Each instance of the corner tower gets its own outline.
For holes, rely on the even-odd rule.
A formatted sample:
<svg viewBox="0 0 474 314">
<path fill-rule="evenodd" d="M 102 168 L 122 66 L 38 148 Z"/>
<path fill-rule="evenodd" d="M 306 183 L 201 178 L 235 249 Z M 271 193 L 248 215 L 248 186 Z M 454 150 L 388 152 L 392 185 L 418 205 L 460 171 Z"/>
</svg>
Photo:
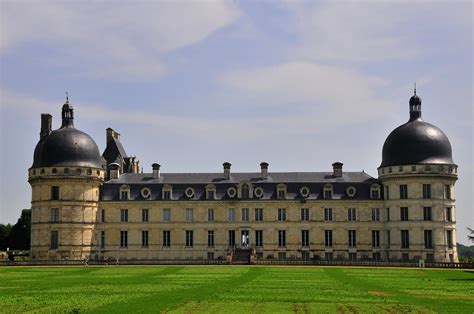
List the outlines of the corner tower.
<svg viewBox="0 0 474 314">
<path fill-rule="evenodd" d="M 388 259 L 397 260 L 414 260 L 423 259 L 428 261 L 445 262 L 457 262 L 456 239 L 456 229 L 454 187 L 457 177 L 457 167 L 452 158 L 452 149 L 449 140 L 442 130 L 435 126 L 422 120 L 421 113 L 421 98 L 416 94 L 416 87 L 414 94 L 409 100 L 410 116 L 409 121 L 392 131 L 384 143 L 382 155 L 382 162 L 378 170 L 379 178 L 384 186 L 384 193 L 386 212 L 386 236 L 387 241 L 386 252 Z"/>
<path fill-rule="evenodd" d="M 40 139 L 35 149 L 33 165 L 29 170 L 29 182 L 32 188 L 31 256 L 34 259 L 84 259 L 90 256 L 99 199 L 99 189 L 104 179 L 103 163 L 97 145 L 90 136 L 74 127 L 74 111 L 67 98 L 62 108 L 62 124 L 60 128 L 52 131 L 52 116 L 48 114 L 41 114 L 41 126 Z"/>
</svg>

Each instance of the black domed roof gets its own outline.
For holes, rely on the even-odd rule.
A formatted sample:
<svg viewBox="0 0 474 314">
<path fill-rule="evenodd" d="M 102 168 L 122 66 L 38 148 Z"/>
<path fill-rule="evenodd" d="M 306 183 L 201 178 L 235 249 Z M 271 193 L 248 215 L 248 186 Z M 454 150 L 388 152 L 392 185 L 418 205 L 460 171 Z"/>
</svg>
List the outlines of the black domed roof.
<svg viewBox="0 0 474 314">
<path fill-rule="evenodd" d="M 449 140 L 442 130 L 435 126 L 422 120 L 421 117 L 421 98 L 415 94 L 410 100 L 410 120 L 406 123 L 393 130 L 387 138 L 383 147 L 381 167 L 399 165 L 426 163 L 435 164 L 454 164 L 452 157 L 452 149 Z"/>
<path fill-rule="evenodd" d="M 94 140 L 87 134 L 75 128 L 73 124 L 73 111 L 72 106 L 67 103 L 63 106 L 63 123 L 61 128 L 53 131 L 44 139 L 38 143 L 35 149 L 33 167 L 66 166 L 74 166 L 98 168 L 102 168 L 102 163 L 98 147 Z"/>
</svg>

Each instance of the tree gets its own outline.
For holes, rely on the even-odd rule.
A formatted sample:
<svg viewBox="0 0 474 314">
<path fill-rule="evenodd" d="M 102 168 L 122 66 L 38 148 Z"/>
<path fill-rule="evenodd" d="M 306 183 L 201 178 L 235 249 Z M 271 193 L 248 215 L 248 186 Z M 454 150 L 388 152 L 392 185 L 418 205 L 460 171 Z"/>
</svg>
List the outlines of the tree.
<svg viewBox="0 0 474 314">
<path fill-rule="evenodd" d="M 20 217 L 15 225 L 13 225 L 9 234 L 9 244 L 11 250 L 30 250 L 31 226 L 31 209 L 23 209 Z"/>
<path fill-rule="evenodd" d="M 0 251 L 5 251 L 9 246 L 10 233 L 12 228 L 12 225 L 10 224 L 5 225 L 1 224 L 0 225 Z"/>
</svg>

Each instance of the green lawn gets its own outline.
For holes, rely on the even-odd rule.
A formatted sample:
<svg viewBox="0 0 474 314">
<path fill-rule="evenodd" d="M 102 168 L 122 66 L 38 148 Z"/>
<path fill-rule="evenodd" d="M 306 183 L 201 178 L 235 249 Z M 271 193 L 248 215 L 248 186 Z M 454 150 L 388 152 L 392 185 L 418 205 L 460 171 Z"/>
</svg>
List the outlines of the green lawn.
<svg viewBox="0 0 474 314">
<path fill-rule="evenodd" d="M 248 312 L 287 313 L 325 312 L 354 313 L 406 312 L 427 313 L 437 312 L 448 313 L 474 313 L 474 272 L 455 270 L 379 268 L 301 267 L 219 266 L 89 266 L 85 267 L 0 267 L 0 312 L 124 312 L 217 313 L 244 313 Z"/>
</svg>

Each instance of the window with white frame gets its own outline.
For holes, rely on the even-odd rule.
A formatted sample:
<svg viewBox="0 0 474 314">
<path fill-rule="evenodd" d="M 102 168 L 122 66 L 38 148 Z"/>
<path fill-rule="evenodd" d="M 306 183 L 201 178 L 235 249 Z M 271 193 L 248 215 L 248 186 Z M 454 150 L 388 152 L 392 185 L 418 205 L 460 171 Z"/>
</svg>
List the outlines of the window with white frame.
<svg viewBox="0 0 474 314">
<path fill-rule="evenodd" d="M 356 230 L 348 230 L 348 243 L 349 247 L 356 247 Z"/>
<path fill-rule="evenodd" d="M 142 209 L 142 222 L 148 222 L 149 220 L 149 209 Z"/>
<path fill-rule="evenodd" d="M 309 221 L 309 208 L 301 208 L 301 221 Z"/>
<path fill-rule="evenodd" d="M 208 247 L 214 247 L 214 231 L 212 230 L 208 230 Z"/>
<path fill-rule="evenodd" d="M 327 184 L 324 186 L 323 193 L 324 199 L 332 199 L 333 195 L 333 186 L 329 184 Z"/>
<path fill-rule="evenodd" d="M 380 221 L 380 209 L 378 208 L 372 208 L 372 221 Z"/>
<path fill-rule="evenodd" d="M 170 230 L 163 230 L 163 247 L 170 247 L 171 239 L 171 234 Z"/>
<path fill-rule="evenodd" d="M 186 222 L 193 222 L 193 209 L 191 208 L 187 208 L 186 211 Z"/>
<path fill-rule="evenodd" d="M 325 247 L 332 247 L 333 245 L 333 235 L 332 230 L 324 230 Z"/>
<path fill-rule="evenodd" d="M 432 230 L 424 230 L 424 238 L 425 248 L 428 249 L 432 249 L 433 247 Z"/>
<path fill-rule="evenodd" d="M 250 197 L 250 188 L 248 184 L 246 183 L 242 183 L 240 187 L 240 195 L 242 199 L 249 199 Z"/>
<path fill-rule="evenodd" d="M 309 247 L 309 230 L 302 230 L 301 233 L 301 239 L 302 247 Z"/>
<path fill-rule="evenodd" d="M 121 248 L 125 248 L 128 247 L 128 231 L 120 231 L 120 246 Z"/>
<path fill-rule="evenodd" d="M 164 208 L 163 211 L 163 222 L 170 222 L 170 216 L 171 214 L 170 209 L 166 208 Z"/>
<path fill-rule="evenodd" d="M 263 208 L 255 208 L 255 221 L 261 221 L 259 222 L 263 221 Z"/>
<path fill-rule="evenodd" d="M 277 187 L 277 198 L 280 199 L 286 199 L 287 188 L 285 184 L 279 184 Z"/>
<path fill-rule="evenodd" d="M 380 186 L 378 185 L 372 185 L 371 187 L 371 191 L 370 196 L 371 194 L 371 199 L 380 199 Z"/>
<path fill-rule="evenodd" d="M 431 188 L 431 184 L 423 184 L 423 198 L 426 199 L 430 199 L 432 197 Z"/>
<path fill-rule="evenodd" d="M 372 230 L 372 246 L 375 247 L 380 247 L 380 231 L 378 230 Z"/>
<path fill-rule="evenodd" d="M 423 207 L 423 220 L 426 221 L 431 221 L 432 219 L 432 207 L 425 207 L 427 206 Z"/>
<path fill-rule="evenodd" d="M 214 200 L 216 197 L 216 187 L 213 185 L 207 185 L 206 188 L 206 199 L 210 200 Z"/>
<path fill-rule="evenodd" d="M 348 221 L 356 221 L 356 208 L 348 208 Z"/>
<path fill-rule="evenodd" d="M 263 245 L 263 230 L 256 230 L 255 233 L 255 242 L 257 247 L 262 247 Z"/>
<path fill-rule="evenodd" d="M 236 220 L 235 213 L 235 208 L 229 208 L 228 211 L 228 221 L 230 222 L 234 222 Z"/>
<path fill-rule="evenodd" d="M 241 210 L 241 214 L 242 222 L 248 222 L 249 220 L 249 209 L 247 208 L 242 208 Z"/>
<path fill-rule="evenodd" d="M 142 230 L 142 247 L 148 247 L 149 234 L 148 230 Z"/>
<path fill-rule="evenodd" d="M 130 187 L 126 185 L 122 185 L 120 188 L 120 200 L 129 200 L 130 198 Z"/>
<path fill-rule="evenodd" d="M 333 219 L 333 215 L 332 208 L 324 208 L 324 220 L 327 221 L 332 221 Z"/>
<path fill-rule="evenodd" d="M 186 247 L 193 247 L 193 230 L 187 230 L 185 231 Z"/>
<path fill-rule="evenodd" d="M 400 207 L 400 220 L 403 221 L 408 221 L 409 219 L 408 207 Z"/>
<path fill-rule="evenodd" d="M 406 249 L 409 248 L 409 230 L 401 230 L 401 247 L 402 249 Z"/>
<path fill-rule="evenodd" d="M 213 222 L 214 220 L 214 209 L 212 208 L 208 208 L 208 222 Z"/>
<path fill-rule="evenodd" d="M 286 231 L 284 230 L 278 230 L 278 246 L 281 247 L 285 247 L 286 245 Z"/>
<path fill-rule="evenodd" d="M 128 209 L 121 209 L 120 214 L 120 221 L 123 222 L 128 222 Z"/>
<path fill-rule="evenodd" d="M 163 186 L 162 191 L 162 199 L 165 200 L 171 200 L 172 198 L 172 186 L 168 184 L 167 184 Z"/>
<path fill-rule="evenodd" d="M 278 221 L 285 221 L 286 219 L 286 209 L 284 208 L 278 208 Z"/>
</svg>

